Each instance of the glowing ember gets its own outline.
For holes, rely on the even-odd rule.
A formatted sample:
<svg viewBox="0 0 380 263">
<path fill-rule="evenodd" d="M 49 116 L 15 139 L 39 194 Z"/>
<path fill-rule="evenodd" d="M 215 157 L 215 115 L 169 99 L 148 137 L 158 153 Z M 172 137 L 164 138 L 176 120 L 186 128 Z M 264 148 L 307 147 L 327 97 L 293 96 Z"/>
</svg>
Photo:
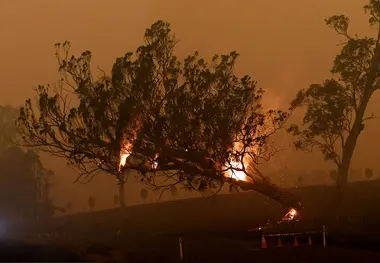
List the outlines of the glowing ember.
<svg viewBox="0 0 380 263">
<path fill-rule="evenodd" d="M 297 211 L 295 209 L 291 208 L 287 214 L 285 214 L 285 215 L 282 219 L 282 220 L 287 221 L 295 220 L 294 219 L 297 214 Z"/>
</svg>

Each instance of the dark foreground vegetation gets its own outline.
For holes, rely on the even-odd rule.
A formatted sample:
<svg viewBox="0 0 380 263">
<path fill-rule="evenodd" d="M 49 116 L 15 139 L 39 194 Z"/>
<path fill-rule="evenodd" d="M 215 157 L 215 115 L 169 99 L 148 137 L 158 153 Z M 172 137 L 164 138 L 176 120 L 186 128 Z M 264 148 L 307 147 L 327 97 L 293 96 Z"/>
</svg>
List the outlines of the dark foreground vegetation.
<svg viewBox="0 0 380 263">
<path fill-rule="evenodd" d="M 277 239 L 268 239 L 268 247 L 265 251 L 261 249 L 260 233 L 247 231 L 268 220 L 277 221 L 287 210 L 276 203 L 254 192 L 215 196 L 211 198 L 199 198 L 130 207 L 126 209 L 115 209 L 67 216 L 56 218 L 53 223 L 34 229 L 28 237 L 29 243 L 49 243 L 48 249 L 52 250 L 51 245 L 66 246 L 68 251 L 73 250 L 75 255 L 84 260 L 84 254 L 98 261 L 108 257 L 127 257 L 129 262 L 179 262 L 179 237 L 184 237 L 183 250 L 185 262 L 246 262 L 256 260 L 266 260 L 266 262 L 338 262 L 356 262 L 360 259 L 370 262 L 378 262 L 380 249 L 380 229 L 378 225 L 380 214 L 376 208 L 380 193 L 380 180 L 348 184 L 347 201 L 339 212 L 339 218 L 331 201 L 335 192 L 335 186 L 314 186 L 297 188 L 289 190 L 300 196 L 305 207 L 300 216 L 300 223 L 294 225 L 294 231 L 318 230 L 324 223 L 328 230 L 328 245 L 326 249 L 323 248 L 320 236 L 313 235 L 313 246 L 307 246 L 307 240 L 299 239 L 300 247 L 294 247 L 293 239 L 282 239 L 284 247 L 277 248 Z M 35 238 L 35 234 L 51 231 L 52 236 Z M 275 225 L 270 231 L 284 231 Z M 115 256 L 116 251 L 123 255 Z M 74 247 L 70 250 L 67 246 Z"/>
<path fill-rule="evenodd" d="M 182 262 L 256 262 L 260 261 L 265 262 L 293 262 L 297 263 L 306 262 L 357 262 L 362 259 L 365 262 L 378 262 L 380 256 L 376 253 L 368 251 L 334 247 L 324 248 L 320 246 L 305 246 L 293 247 L 289 246 L 280 248 L 256 249 L 257 242 L 216 239 L 192 239 L 188 240 L 187 245 L 184 249 L 184 257 Z M 86 262 L 180 262 L 178 246 L 174 239 L 161 239 L 149 239 L 145 243 L 131 244 L 125 244 L 123 248 L 119 248 L 119 252 L 107 245 L 92 245 L 88 250 L 86 256 L 75 247 L 66 245 L 29 244 L 25 244 L 10 242 L 2 242 L 0 250 L 1 260 L 9 262 Z"/>
</svg>

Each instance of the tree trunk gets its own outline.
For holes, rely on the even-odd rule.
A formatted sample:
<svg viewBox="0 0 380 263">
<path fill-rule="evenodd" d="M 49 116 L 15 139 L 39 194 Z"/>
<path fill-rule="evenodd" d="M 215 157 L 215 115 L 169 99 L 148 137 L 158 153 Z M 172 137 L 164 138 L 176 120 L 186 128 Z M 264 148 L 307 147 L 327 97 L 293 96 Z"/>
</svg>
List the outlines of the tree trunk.
<svg viewBox="0 0 380 263">
<path fill-rule="evenodd" d="M 119 179 L 118 178 L 117 183 L 119 198 L 119 203 L 121 208 L 125 208 L 126 207 L 125 202 L 124 185 L 124 181 Z"/>
<path fill-rule="evenodd" d="M 288 208 L 293 208 L 299 211 L 302 209 L 302 205 L 298 197 L 288 192 L 281 189 L 276 185 L 267 181 L 261 180 L 255 180 L 252 184 L 251 182 L 243 181 L 236 180 L 232 178 L 226 178 L 226 182 L 233 184 L 240 187 L 244 191 L 252 190 L 257 192 L 274 200 L 284 206 Z"/>
<path fill-rule="evenodd" d="M 372 95 L 375 90 L 373 86 L 377 77 L 378 67 L 380 60 L 380 30 L 378 34 L 376 46 L 374 51 L 374 55 L 372 59 L 370 69 L 365 86 L 363 92 L 363 96 L 360 104 L 356 112 L 355 120 L 351 130 L 347 139 L 344 146 L 342 156 L 342 161 L 340 165 L 339 170 L 337 181 L 337 186 L 339 202 L 341 204 L 343 200 L 344 193 L 344 189 L 348 182 L 348 173 L 352 157 L 356 146 L 357 140 L 360 134 L 363 129 L 363 121 L 365 112 L 370 99 Z"/>
<path fill-rule="evenodd" d="M 348 175 L 349 169 L 351 162 L 356 146 L 357 141 L 361 132 L 363 129 L 363 121 L 365 112 L 370 98 L 373 93 L 369 91 L 365 92 L 361 103 L 356 113 L 355 120 L 351 130 L 348 136 L 343 149 L 342 160 L 338 170 L 337 187 L 337 199 L 338 205 L 342 205 L 344 197 L 344 193 L 345 187 L 348 182 Z"/>
</svg>

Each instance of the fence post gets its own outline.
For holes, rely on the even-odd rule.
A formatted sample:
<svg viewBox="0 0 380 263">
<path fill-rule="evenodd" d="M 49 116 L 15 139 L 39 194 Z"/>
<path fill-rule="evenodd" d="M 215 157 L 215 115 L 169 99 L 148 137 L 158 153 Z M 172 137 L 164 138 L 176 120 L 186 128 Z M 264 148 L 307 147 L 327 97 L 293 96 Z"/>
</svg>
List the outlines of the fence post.
<svg viewBox="0 0 380 263">
<path fill-rule="evenodd" d="M 326 229 L 324 224 L 322 228 L 323 234 L 323 245 L 325 249 L 326 247 Z"/>
<path fill-rule="evenodd" d="M 180 261 L 183 261 L 183 241 L 182 237 L 179 237 L 179 249 L 180 257 Z"/>
</svg>

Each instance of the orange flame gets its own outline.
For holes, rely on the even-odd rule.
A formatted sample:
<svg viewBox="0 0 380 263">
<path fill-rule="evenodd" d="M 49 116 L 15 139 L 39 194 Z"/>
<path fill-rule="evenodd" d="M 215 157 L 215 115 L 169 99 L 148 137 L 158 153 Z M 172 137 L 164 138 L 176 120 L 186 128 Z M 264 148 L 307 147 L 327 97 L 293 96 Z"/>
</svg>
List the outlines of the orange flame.
<svg viewBox="0 0 380 263">
<path fill-rule="evenodd" d="M 298 213 L 294 208 L 291 208 L 288 213 L 286 213 L 282 219 L 282 220 L 287 221 L 289 221 L 294 220 Z"/>
<path fill-rule="evenodd" d="M 130 143 L 126 143 L 125 146 L 122 147 L 120 151 L 119 162 L 118 168 L 118 172 L 120 172 L 122 168 L 126 165 L 127 158 L 131 155 L 132 145 Z"/>
<path fill-rule="evenodd" d="M 119 158 L 118 172 L 120 173 L 122 168 L 126 165 L 127 159 L 132 153 L 133 148 L 133 144 L 137 138 L 137 135 L 139 131 L 140 131 L 142 127 L 142 123 L 139 116 L 138 116 L 132 120 L 128 125 L 132 132 L 129 137 L 130 138 L 128 141 L 124 139 L 122 141 Z"/>
</svg>

